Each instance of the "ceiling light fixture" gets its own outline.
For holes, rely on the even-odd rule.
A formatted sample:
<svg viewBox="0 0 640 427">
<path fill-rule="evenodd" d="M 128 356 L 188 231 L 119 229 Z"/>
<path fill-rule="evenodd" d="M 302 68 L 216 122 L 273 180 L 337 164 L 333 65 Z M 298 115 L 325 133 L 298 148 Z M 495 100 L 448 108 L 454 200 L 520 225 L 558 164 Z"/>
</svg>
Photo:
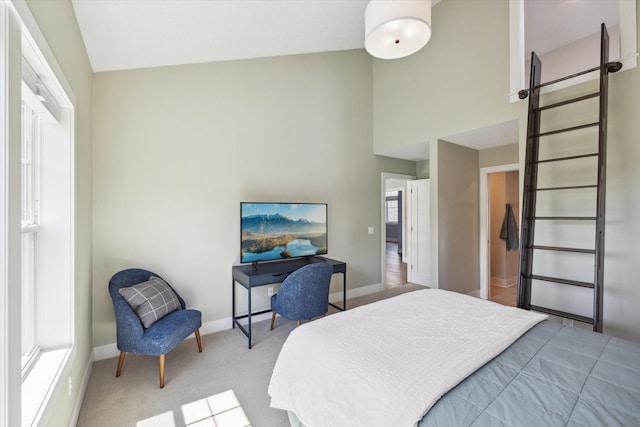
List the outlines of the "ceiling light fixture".
<svg viewBox="0 0 640 427">
<path fill-rule="evenodd" d="M 425 46 L 431 36 L 431 0 L 416 0 L 412 1 L 396 0 L 371 0 L 367 6 L 365 12 L 365 48 L 372 56 L 383 59 L 397 59 L 413 54 Z"/>
</svg>

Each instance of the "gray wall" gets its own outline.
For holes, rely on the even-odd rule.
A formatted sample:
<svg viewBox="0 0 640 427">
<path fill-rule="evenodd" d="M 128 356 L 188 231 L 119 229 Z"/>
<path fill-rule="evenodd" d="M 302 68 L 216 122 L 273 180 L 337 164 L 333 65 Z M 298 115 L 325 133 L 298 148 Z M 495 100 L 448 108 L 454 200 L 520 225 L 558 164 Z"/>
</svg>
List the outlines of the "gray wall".
<svg viewBox="0 0 640 427">
<path fill-rule="evenodd" d="M 426 141 L 432 145 L 448 136 L 516 119 L 519 110 L 526 112 L 526 104 L 515 106 L 509 103 L 509 2 L 489 0 L 459 1 L 445 0 L 432 7 L 433 35 L 427 45 L 416 54 L 399 60 L 373 60 L 374 92 L 374 153 L 387 154 L 395 151 L 399 145 L 411 146 Z"/>
<path fill-rule="evenodd" d="M 426 161 L 420 161 L 416 162 L 416 175 L 417 179 L 427 179 L 430 177 L 429 160 L 424 160 Z"/>
<path fill-rule="evenodd" d="M 385 234 L 387 243 L 388 242 L 394 242 L 398 243 L 398 230 L 399 228 L 398 223 L 387 223 L 385 224 L 386 228 L 386 232 Z"/>
<path fill-rule="evenodd" d="M 640 299 L 640 286 L 638 286 L 638 242 L 640 242 L 640 222 L 637 217 L 640 210 L 640 192 L 637 187 L 640 182 L 640 145 L 637 140 L 640 133 L 640 100 L 638 96 L 640 92 L 640 69 L 636 68 L 610 77 L 609 126 L 607 165 L 607 178 L 605 268 L 604 328 L 606 332 L 630 338 L 640 342 L 640 312 L 637 308 L 637 304 Z"/>
<path fill-rule="evenodd" d="M 519 163 L 519 147 L 518 143 L 517 143 L 481 150 L 479 150 L 479 168 L 494 166 L 509 164 L 515 164 Z"/>
<path fill-rule="evenodd" d="M 227 328 L 231 314 L 231 266 L 239 262 L 239 201 L 327 202 L 329 207 L 329 256 L 348 262 L 348 289 L 381 283 L 381 219 L 381 171 L 415 175 L 415 162 L 386 158 L 372 154 L 372 58 L 363 50 L 101 73 L 94 76 L 94 346 L 115 343 L 115 323 L 106 285 L 111 275 L 124 268 L 137 266 L 157 272 L 174 284 L 191 306 L 203 310 L 203 320 Z M 266 288 L 254 290 L 254 308 L 267 308 Z M 367 235 L 367 226 L 375 227 L 375 235 Z M 333 283 L 332 293 L 338 291 L 337 283 Z"/>
<path fill-rule="evenodd" d="M 439 288 L 464 293 L 468 293 L 479 289 L 479 202 L 478 151 L 443 141 L 438 141 L 438 192 L 440 196 L 438 206 L 438 220 Z"/>
</svg>

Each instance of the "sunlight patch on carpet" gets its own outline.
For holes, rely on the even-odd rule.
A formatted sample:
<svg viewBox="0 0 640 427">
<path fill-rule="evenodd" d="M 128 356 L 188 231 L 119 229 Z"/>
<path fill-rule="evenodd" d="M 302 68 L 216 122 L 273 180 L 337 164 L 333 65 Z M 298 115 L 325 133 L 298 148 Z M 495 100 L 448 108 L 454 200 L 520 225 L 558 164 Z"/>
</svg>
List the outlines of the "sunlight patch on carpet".
<svg viewBox="0 0 640 427">
<path fill-rule="evenodd" d="M 173 411 L 170 411 L 139 421 L 136 423 L 136 427 L 175 427 L 176 425 L 174 421 Z"/>
<path fill-rule="evenodd" d="M 185 427 L 252 427 L 233 390 L 228 390 L 223 392 L 183 405 L 182 410 Z M 173 411 L 169 411 L 137 422 L 136 427 L 177 427 L 174 417 Z"/>
<path fill-rule="evenodd" d="M 182 406 L 182 411 L 186 426 L 193 427 L 250 427 L 250 423 L 233 390 L 228 390 L 206 398 L 189 403 Z"/>
</svg>

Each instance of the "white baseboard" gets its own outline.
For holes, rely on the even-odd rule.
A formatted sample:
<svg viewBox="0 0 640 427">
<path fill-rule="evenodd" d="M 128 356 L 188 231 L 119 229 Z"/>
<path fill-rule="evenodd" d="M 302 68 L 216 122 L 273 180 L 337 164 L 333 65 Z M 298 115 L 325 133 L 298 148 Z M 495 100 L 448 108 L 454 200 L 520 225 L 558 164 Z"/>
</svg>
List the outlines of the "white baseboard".
<svg viewBox="0 0 640 427">
<path fill-rule="evenodd" d="M 517 275 L 509 278 L 504 279 L 504 278 L 491 277 L 491 285 L 493 285 L 506 288 L 512 286 L 517 285 L 518 277 Z"/>
<path fill-rule="evenodd" d="M 85 368 L 80 387 L 76 400 L 74 404 L 73 411 L 70 418 L 69 427 L 76 427 L 82 405 L 85 396 L 92 370 L 94 360 L 93 351 L 87 361 L 87 365 Z"/>
<path fill-rule="evenodd" d="M 103 346 L 95 347 L 93 351 L 94 358 L 94 362 L 114 357 L 119 355 L 119 352 L 115 343 L 104 345 Z"/>
<path fill-rule="evenodd" d="M 382 283 L 378 283 L 357 288 L 347 290 L 347 299 L 355 298 L 366 295 L 382 291 L 385 289 Z M 343 292 L 339 291 L 329 295 L 329 301 L 333 303 L 340 302 L 343 300 Z"/>
<path fill-rule="evenodd" d="M 231 317 L 227 317 L 220 319 L 203 323 L 200 329 L 201 336 L 225 330 L 232 329 L 232 321 Z M 93 361 L 98 361 L 119 356 L 120 351 L 117 348 L 116 342 L 94 348 L 93 355 Z M 347 299 L 355 298 L 384 290 L 382 283 L 378 283 L 357 288 L 347 290 Z M 343 298 L 343 292 L 339 291 L 329 295 L 329 302 L 336 303 L 342 302 Z M 252 322 L 257 322 L 271 319 L 271 313 L 264 313 L 252 316 Z M 186 339 L 191 339 L 195 337 L 193 334 Z"/>
</svg>

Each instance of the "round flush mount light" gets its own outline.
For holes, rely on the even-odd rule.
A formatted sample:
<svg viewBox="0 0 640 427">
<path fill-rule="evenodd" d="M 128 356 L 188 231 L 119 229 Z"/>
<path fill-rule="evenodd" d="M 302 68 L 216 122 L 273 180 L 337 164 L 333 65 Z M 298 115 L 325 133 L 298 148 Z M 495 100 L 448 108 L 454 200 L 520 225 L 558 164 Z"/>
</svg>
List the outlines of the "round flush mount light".
<svg viewBox="0 0 640 427">
<path fill-rule="evenodd" d="M 431 0 L 423 0 L 408 1 L 400 0 L 371 0 L 367 6 L 365 12 L 365 48 L 372 56 L 383 59 L 396 59 L 411 55 L 426 45 L 431 36 Z"/>
</svg>

